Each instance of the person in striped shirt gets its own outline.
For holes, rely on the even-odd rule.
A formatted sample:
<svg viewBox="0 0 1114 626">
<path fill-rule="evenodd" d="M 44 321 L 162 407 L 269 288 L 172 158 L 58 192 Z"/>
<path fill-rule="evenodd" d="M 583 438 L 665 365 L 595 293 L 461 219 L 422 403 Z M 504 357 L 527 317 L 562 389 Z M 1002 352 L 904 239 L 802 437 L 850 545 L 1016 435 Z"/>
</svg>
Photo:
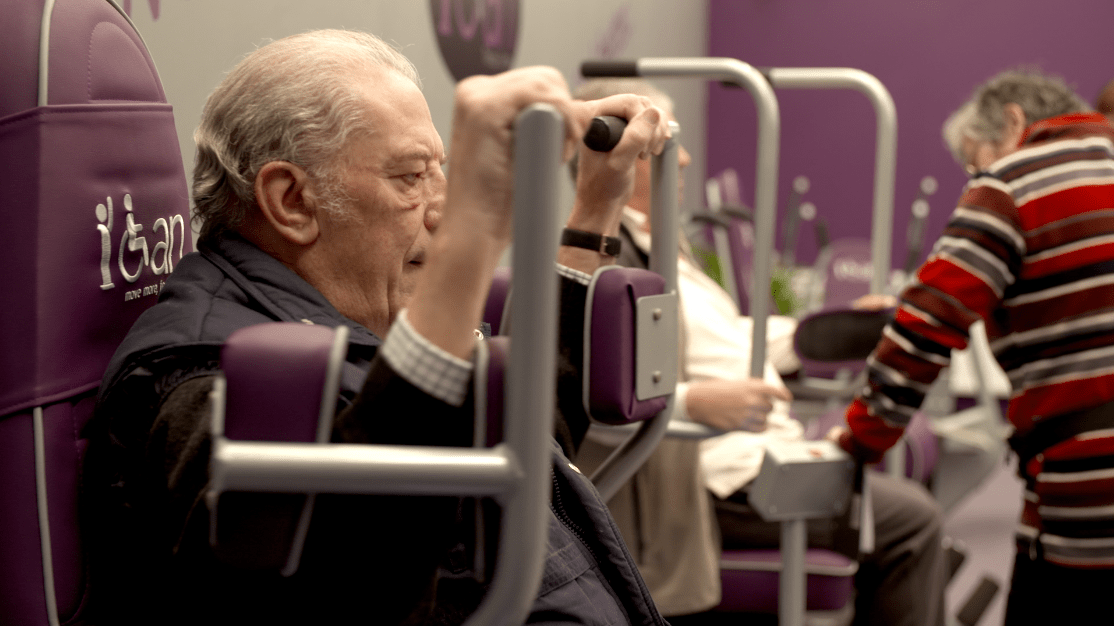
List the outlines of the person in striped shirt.
<svg viewBox="0 0 1114 626">
<path fill-rule="evenodd" d="M 1109 600 L 1098 590 L 1114 588 L 1114 128 L 1059 79 L 1036 72 L 1006 71 L 986 81 L 944 124 L 943 135 L 953 155 L 972 175 L 947 226 L 913 283 L 902 294 L 898 312 L 869 359 L 869 381 L 847 409 L 847 426 L 830 434 L 843 448 L 865 461 L 876 461 L 899 437 L 954 349 L 965 348 L 971 323 L 983 319 L 994 351 L 1013 388 L 1008 414 L 1015 432 L 1011 440 L 1026 487 L 1006 623 L 1075 623 L 1064 618 L 1107 612 Z"/>
</svg>

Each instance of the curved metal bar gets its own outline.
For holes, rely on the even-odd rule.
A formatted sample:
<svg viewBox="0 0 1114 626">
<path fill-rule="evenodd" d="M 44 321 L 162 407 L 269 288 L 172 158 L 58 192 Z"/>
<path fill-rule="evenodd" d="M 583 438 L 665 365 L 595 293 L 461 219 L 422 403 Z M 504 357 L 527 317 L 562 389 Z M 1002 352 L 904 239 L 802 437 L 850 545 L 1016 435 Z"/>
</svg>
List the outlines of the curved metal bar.
<svg viewBox="0 0 1114 626">
<path fill-rule="evenodd" d="M 666 142 L 661 154 L 651 160 L 651 235 L 650 270 L 664 277 L 666 294 L 677 294 L 677 252 L 679 248 L 679 223 L 678 210 L 680 127 L 671 122 L 672 137 Z M 654 451 L 668 428 L 673 409 L 674 396 L 670 394 L 665 408 L 656 416 L 643 422 L 635 433 L 616 448 L 592 474 L 591 479 L 605 502 L 615 495 Z"/>
<path fill-rule="evenodd" d="M 896 168 L 897 123 L 895 105 L 889 92 L 876 77 L 862 70 L 851 68 L 767 68 L 765 72 L 773 88 L 854 89 L 867 96 L 876 111 L 876 152 L 873 194 L 873 214 L 871 240 L 874 271 L 871 282 L 872 293 L 883 293 L 888 284 L 887 278 L 891 267 L 892 234 Z"/>
<path fill-rule="evenodd" d="M 60 624 L 56 598 L 52 548 L 47 497 L 48 493 L 46 474 L 46 461 L 44 416 L 42 407 L 35 407 L 32 412 L 33 440 L 35 467 L 36 500 L 40 535 L 40 548 L 42 558 L 45 606 L 49 625 L 56 626 Z"/>
<path fill-rule="evenodd" d="M 553 454 L 551 446 L 557 351 L 557 277 L 553 267 L 557 252 L 558 178 L 565 134 L 563 117 L 551 105 L 533 105 L 523 110 L 516 119 L 515 135 L 514 246 L 511 257 L 518 284 L 514 302 L 515 334 L 511 342 L 507 374 L 505 439 L 512 465 L 521 469 L 522 479 L 511 494 L 502 499 L 503 511 L 502 531 L 492 587 L 466 625 L 522 624 L 540 585 L 548 530 L 546 513 L 551 490 L 549 483 Z"/>
<path fill-rule="evenodd" d="M 285 493 L 322 493 L 504 496 L 519 485 L 522 475 L 505 447 L 475 450 L 455 448 L 332 443 L 316 445 L 298 443 L 234 441 L 222 438 L 214 439 L 212 457 L 224 471 L 215 471 L 211 476 L 213 492 L 243 491 Z"/>
<path fill-rule="evenodd" d="M 744 88 L 750 93 L 756 105 L 758 118 L 756 181 L 755 186 L 755 251 L 753 269 L 753 285 L 769 285 L 771 281 L 780 138 L 780 113 L 776 97 L 769 82 L 756 68 L 740 60 L 728 58 L 642 58 L 635 62 L 638 75 L 645 77 L 695 77 L 728 82 Z M 772 297 L 769 289 L 759 288 L 751 296 L 751 316 L 754 321 L 750 368 L 750 376 L 763 378 L 766 349 L 766 328 Z"/>
</svg>

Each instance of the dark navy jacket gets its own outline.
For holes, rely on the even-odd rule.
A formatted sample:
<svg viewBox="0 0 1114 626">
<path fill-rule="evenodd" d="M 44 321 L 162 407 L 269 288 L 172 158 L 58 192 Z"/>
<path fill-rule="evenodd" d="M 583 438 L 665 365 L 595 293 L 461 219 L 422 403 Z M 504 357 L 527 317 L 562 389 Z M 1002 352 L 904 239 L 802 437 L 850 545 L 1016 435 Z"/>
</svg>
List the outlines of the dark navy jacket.
<svg viewBox="0 0 1114 626">
<path fill-rule="evenodd" d="M 468 576 L 437 578 L 463 537 L 476 536 L 460 519 L 460 499 L 441 497 L 319 495 L 299 572 L 289 577 L 236 560 L 235 549 L 217 555 L 208 543 L 208 512 L 202 496 L 207 481 L 209 442 L 207 394 L 219 369 L 219 346 L 237 328 L 278 320 L 348 327 L 352 330 L 333 435 L 333 441 L 433 445 L 470 445 L 472 424 L 470 413 L 430 397 L 400 378 L 376 353 L 381 339 L 342 315 L 314 288 L 273 258 L 233 234 L 182 259 L 167 282 L 157 304 L 141 316 L 113 358 L 102 386 L 87 468 L 92 496 L 94 562 L 106 584 L 93 591 L 103 623 L 459 623 L 479 601 L 483 588 Z M 579 340 L 583 312 L 584 286 L 562 279 L 562 340 L 556 437 L 565 447 L 554 444 L 553 485 L 547 558 L 540 590 L 528 622 L 543 624 L 664 624 L 605 506 L 587 479 L 568 461 L 588 425 L 576 394 L 561 390 L 578 386 Z"/>
</svg>

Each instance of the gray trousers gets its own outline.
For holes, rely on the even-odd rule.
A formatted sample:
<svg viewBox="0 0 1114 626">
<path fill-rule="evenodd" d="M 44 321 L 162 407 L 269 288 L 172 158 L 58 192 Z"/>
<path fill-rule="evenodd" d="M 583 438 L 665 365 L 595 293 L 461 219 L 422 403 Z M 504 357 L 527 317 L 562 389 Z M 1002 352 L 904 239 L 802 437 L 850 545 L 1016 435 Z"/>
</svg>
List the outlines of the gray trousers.
<svg viewBox="0 0 1114 626">
<path fill-rule="evenodd" d="M 946 558 L 942 543 L 942 513 L 937 503 L 922 485 L 872 471 L 869 479 L 875 523 L 875 551 L 861 557 L 859 570 L 855 577 L 856 596 L 854 624 L 878 626 L 943 626 L 945 617 L 944 590 L 946 580 Z M 747 503 L 745 491 L 740 491 L 725 500 L 714 498 L 717 516 L 725 549 L 776 548 L 780 540 L 780 525 L 761 519 Z M 846 539 L 838 523 L 828 520 L 811 520 L 808 525 L 808 543 L 809 547 L 832 548 Z"/>
</svg>

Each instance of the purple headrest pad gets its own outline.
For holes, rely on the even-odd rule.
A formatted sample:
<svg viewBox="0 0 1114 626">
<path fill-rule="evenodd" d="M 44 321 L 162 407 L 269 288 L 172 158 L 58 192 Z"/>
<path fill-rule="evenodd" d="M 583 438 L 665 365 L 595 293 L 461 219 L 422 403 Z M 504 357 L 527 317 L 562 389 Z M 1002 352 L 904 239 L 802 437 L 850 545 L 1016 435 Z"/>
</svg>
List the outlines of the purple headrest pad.
<svg viewBox="0 0 1114 626">
<path fill-rule="evenodd" d="M 664 409 L 668 398 L 660 397 L 639 401 L 636 396 L 635 381 L 636 349 L 635 306 L 638 299 L 645 296 L 658 295 L 664 293 L 664 279 L 656 273 L 636 268 L 621 268 L 617 266 L 598 273 L 591 300 L 587 304 L 590 314 L 590 345 L 585 356 L 590 359 L 589 374 L 585 382 L 588 387 L 589 411 L 593 418 L 608 424 L 623 424 L 649 419 Z"/>
</svg>

